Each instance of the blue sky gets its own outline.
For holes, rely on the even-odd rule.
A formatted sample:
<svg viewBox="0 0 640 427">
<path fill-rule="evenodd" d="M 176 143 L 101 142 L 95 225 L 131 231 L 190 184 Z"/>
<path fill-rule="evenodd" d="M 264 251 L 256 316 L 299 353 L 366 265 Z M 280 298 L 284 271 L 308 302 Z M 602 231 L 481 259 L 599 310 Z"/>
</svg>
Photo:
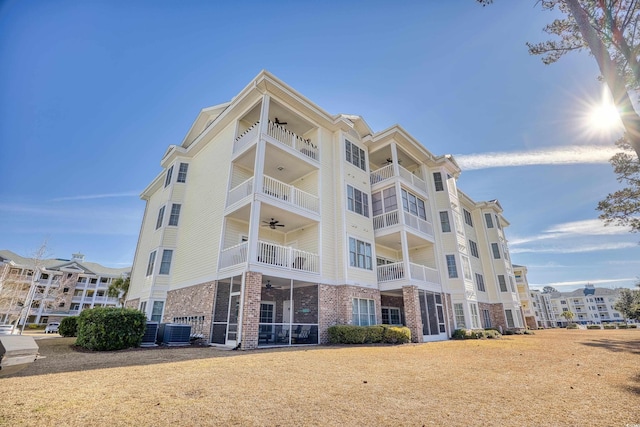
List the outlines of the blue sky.
<svg viewBox="0 0 640 427">
<path fill-rule="evenodd" d="M 79 250 L 91 261 L 118 268 L 132 263 L 144 206 L 138 195 L 160 171 L 159 161 L 168 145 L 180 143 L 201 108 L 229 101 L 262 69 L 267 69 L 330 113 L 360 114 L 376 132 L 399 123 L 436 155 L 452 153 L 464 168 L 458 186 L 476 200 L 499 199 L 511 224 L 507 231 L 514 263 L 528 266 L 530 282 L 534 288 L 549 284 L 568 291 L 589 282 L 601 286 L 632 286 L 640 274 L 640 237 L 617 227 L 603 227 L 597 218 L 596 203 L 619 186 L 608 162 L 615 132 L 594 132 L 584 118 L 602 94 L 595 62 L 587 53 L 574 54 L 549 67 L 527 53 L 525 43 L 546 40 L 541 28 L 554 17 L 535 6 L 536 1 L 499 1 L 485 9 L 473 1 L 341 2 L 77 1 L 8 1 L 0 2 L 0 246 L 28 257 L 46 239 L 51 256 L 65 258 Z"/>
</svg>

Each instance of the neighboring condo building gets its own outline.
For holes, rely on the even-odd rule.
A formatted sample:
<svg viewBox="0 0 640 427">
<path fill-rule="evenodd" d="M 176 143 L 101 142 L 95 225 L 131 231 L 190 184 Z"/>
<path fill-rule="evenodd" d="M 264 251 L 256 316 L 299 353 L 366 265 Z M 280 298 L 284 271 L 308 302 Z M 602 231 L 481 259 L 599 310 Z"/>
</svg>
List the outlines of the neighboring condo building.
<svg viewBox="0 0 640 427">
<path fill-rule="evenodd" d="M 556 327 L 557 323 L 554 310 L 553 309 L 551 301 L 551 294 L 542 292 L 538 290 L 530 290 L 530 296 L 531 304 L 538 328 L 549 328 Z"/>
<path fill-rule="evenodd" d="M 212 343 L 249 349 L 261 346 L 327 343 L 329 326 L 339 324 L 392 324 L 409 326 L 414 342 L 447 339 L 455 328 L 523 328 L 525 324 L 503 228 L 509 225 L 497 200 L 476 203 L 455 187 L 460 170 L 452 156 L 435 156 L 398 125 L 375 134 L 360 116 L 329 114 L 264 70 L 230 102 L 202 110 L 181 144 L 170 146 L 161 160 L 162 171 L 142 193 L 146 207 L 135 257 L 127 305 L 144 311 L 151 320 L 192 323 Z"/>
<path fill-rule="evenodd" d="M 19 317 L 27 315 L 27 324 L 45 324 L 52 321 L 58 321 L 65 317 L 77 315 L 84 309 L 99 307 L 114 307 L 118 305 L 118 298 L 107 297 L 107 290 L 113 279 L 130 275 L 131 268 L 113 269 L 94 263 L 84 261 L 84 254 L 73 254 L 73 259 L 46 259 L 38 260 L 22 257 L 8 250 L 0 250 L 0 323 L 17 324 Z M 24 312 L 29 299 L 31 303 L 28 314 Z M 30 296 L 30 288 L 33 292 Z"/>
<path fill-rule="evenodd" d="M 571 311 L 574 315 L 572 322 L 583 324 L 598 324 L 612 322 L 623 322 L 626 320 L 623 315 L 614 309 L 613 307 L 619 295 L 620 289 L 597 288 L 593 285 L 587 284 L 585 288 L 576 290 L 571 292 L 550 292 L 550 298 L 557 326 L 566 326 L 567 320 L 561 316 L 563 311 Z"/>
<path fill-rule="evenodd" d="M 537 304 L 534 304 L 534 300 L 532 297 L 527 278 L 527 268 L 524 266 L 514 264 L 513 267 L 517 289 L 522 308 L 524 314 L 527 327 L 533 329 L 540 328 L 536 312 L 538 308 Z"/>
</svg>

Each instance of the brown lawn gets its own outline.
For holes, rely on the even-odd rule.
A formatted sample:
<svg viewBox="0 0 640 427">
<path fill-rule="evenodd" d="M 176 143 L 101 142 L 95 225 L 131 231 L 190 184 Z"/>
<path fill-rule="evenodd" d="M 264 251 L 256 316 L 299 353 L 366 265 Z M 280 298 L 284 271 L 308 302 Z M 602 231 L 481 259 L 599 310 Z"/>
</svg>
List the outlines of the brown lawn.
<svg viewBox="0 0 640 427">
<path fill-rule="evenodd" d="M 238 352 L 201 348 L 141 350 L 106 353 L 81 353 L 71 350 L 72 339 L 60 338 L 38 340 L 41 354 L 46 356 L 18 374 L 0 379 L 0 425 L 13 426 L 108 425 L 169 426 L 222 425 L 253 426 L 356 426 L 488 425 L 505 426 L 613 426 L 640 425 L 640 330 L 546 330 L 531 336 L 507 336 L 500 340 L 458 341 L 397 346 L 316 347 Z"/>
</svg>

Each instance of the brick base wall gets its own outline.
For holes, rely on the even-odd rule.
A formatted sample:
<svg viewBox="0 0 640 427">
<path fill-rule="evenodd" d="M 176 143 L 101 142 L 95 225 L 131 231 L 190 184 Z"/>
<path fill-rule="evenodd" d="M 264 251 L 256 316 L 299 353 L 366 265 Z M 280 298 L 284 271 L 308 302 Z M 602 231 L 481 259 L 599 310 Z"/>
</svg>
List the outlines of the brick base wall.
<svg viewBox="0 0 640 427">
<path fill-rule="evenodd" d="M 206 341 L 210 341 L 210 335 L 212 320 L 212 316 L 216 291 L 216 282 L 208 282 L 188 287 L 167 292 L 167 296 L 163 318 L 163 322 L 172 322 L 174 317 L 200 316 L 204 316 L 204 321 L 202 329 L 203 337 Z"/>
<path fill-rule="evenodd" d="M 506 318 L 504 312 L 504 307 L 502 303 L 488 304 L 490 303 L 478 303 L 479 308 L 481 317 L 483 320 L 482 314 L 482 310 L 489 310 L 490 317 L 491 321 L 491 327 L 499 329 L 502 328 L 503 331 L 507 329 Z"/>
<path fill-rule="evenodd" d="M 140 300 L 139 298 L 135 298 L 137 299 L 128 300 L 125 302 L 124 307 L 127 308 L 139 309 Z"/>
<path fill-rule="evenodd" d="M 242 314 L 241 349 L 254 349 L 258 347 L 259 333 L 259 323 L 262 281 L 262 274 L 255 272 L 247 272 L 245 276 L 244 301 L 242 309 Z"/>
<path fill-rule="evenodd" d="M 337 308 L 338 324 L 352 324 L 353 307 L 352 302 L 353 298 L 373 299 L 375 301 L 376 311 L 376 320 L 379 324 L 382 318 L 381 313 L 381 306 L 380 291 L 376 289 L 367 288 L 349 285 L 341 285 L 337 287 L 337 295 L 338 303 Z"/>
<path fill-rule="evenodd" d="M 415 286 L 405 286 L 402 288 L 405 311 L 405 316 L 406 326 L 411 330 L 411 341 L 415 343 L 422 342 L 423 330 L 423 325 L 420 305 L 418 288 Z"/>
<path fill-rule="evenodd" d="M 538 328 L 536 319 L 532 316 L 527 316 L 529 317 L 525 317 L 526 326 L 531 329 L 536 329 Z"/>
<path fill-rule="evenodd" d="M 327 330 L 330 327 L 338 324 L 338 290 L 336 286 L 326 285 L 318 285 L 319 311 L 319 341 L 321 344 L 325 344 L 329 343 L 329 338 Z"/>
<path fill-rule="evenodd" d="M 443 293 L 444 299 L 444 306 L 446 319 L 445 323 L 449 326 L 447 328 L 448 330 L 448 335 L 450 338 L 455 328 L 455 323 L 453 307 L 452 303 L 451 294 Z"/>
</svg>

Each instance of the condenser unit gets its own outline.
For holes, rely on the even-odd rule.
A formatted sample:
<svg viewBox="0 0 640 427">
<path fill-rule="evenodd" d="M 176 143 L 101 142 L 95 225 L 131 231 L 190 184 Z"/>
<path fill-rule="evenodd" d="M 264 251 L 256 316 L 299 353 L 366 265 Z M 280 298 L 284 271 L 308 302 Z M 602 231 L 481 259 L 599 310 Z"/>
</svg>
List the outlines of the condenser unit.
<svg viewBox="0 0 640 427">
<path fill-rule="evenodd" d="M 152 347 L 157 346 L 156 342 L 159 324 L 158 322 L 147 321 L 146 325 L 146 329 L 141 342 L 141 347 Z"/>
<path fill-rule="evenodd" d="M 190 345 L 191 326 L 187 324 L 166 323 L 160 325 L 158 336 L 158 341 L 161 341 L 163 345 L 172 346 L 183 346 Z"/>
</svg>

